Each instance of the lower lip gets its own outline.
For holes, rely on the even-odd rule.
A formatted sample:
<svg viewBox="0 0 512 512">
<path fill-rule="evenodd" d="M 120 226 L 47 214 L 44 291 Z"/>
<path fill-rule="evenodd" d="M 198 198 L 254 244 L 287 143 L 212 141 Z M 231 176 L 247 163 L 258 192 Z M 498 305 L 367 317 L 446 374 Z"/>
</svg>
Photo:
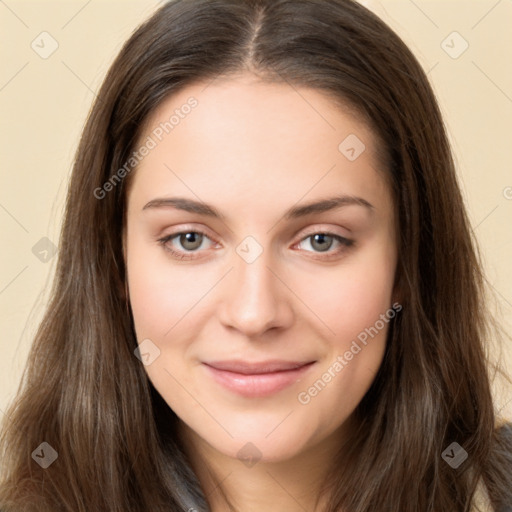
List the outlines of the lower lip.
<svg viewBox="0 0 512 512">
<path fill-rule="evenodd" d="M 208 365 L 204 365 L 216 381 L 229 390 L 245 397 L 262 397 L 271 395 L 280 391 L 298 381 L 315 363 L 309 363 L 297 369 L 260 374 L 241 374 L 215 368 Z"/>
</svg>

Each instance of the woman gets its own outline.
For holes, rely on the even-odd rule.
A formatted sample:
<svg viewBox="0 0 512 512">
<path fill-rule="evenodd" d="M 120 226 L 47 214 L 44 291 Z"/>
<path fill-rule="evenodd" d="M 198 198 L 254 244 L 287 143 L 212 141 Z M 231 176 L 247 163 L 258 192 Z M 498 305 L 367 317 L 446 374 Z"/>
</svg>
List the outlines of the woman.
<svg viewBox="0 0 512 512">
<path fill-rule="evenodd" d="M 21 390 L 3 425 L 0 503 L 5 511 L 138 511 L 307 510 L 353 512 L 388 511 L 504 511 L 512 505 L 512 430 L 493 410 L 485 342 L 492 323 L 483 301 L 483 277 L 438 107 L 423 70 L 399 38 L 375 16 L 352 0 L 180 0 L 167 3 L 130 38 L 110 69 L 84 129 L 71 180 L 53 297 L 36 337 Z"/>
</svg>

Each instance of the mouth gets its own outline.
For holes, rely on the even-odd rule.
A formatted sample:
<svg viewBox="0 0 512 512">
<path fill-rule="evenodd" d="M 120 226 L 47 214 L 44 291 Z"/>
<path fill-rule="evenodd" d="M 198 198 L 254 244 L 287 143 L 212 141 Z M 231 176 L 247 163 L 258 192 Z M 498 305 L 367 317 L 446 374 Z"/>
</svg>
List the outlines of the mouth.
<svg viewBox="0 0 512 512">
<path fill-rule="evenodd" d="M 286 388 L 299 381 L 310 369 L 316 361 L 297 362 L 272 360 L 260 362 L 230 361 L 219 361 L 203 363 L 203 365 L 211 377 L 218 383 L 230 391 L 246 397 L 262 397 L 274 394 Z"/>
</svg>

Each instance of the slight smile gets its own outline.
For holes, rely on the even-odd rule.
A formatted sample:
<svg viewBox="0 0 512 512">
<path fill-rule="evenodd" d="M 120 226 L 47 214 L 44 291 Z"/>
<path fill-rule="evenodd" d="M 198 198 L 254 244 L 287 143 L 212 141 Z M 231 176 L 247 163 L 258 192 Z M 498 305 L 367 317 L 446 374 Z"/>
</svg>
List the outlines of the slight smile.
<svg viewBox="0 0 512 512">
<path fill-rule="evenodd" d="M 257 362 L 233 361 L 224 361 L 204 362 L 203 365 L 215 381 L 231 391 L 243 396 L 255 398 L 271 395 L 295 383 L 314 365 L 316 361 L 297 362 L 276 360 Z"/>
</svg>

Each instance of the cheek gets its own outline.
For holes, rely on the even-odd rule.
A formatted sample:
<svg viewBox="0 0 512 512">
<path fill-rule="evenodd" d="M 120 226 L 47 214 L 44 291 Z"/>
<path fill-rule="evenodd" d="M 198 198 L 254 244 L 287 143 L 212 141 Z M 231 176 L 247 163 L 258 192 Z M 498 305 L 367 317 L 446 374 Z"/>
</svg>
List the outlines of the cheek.
<svg viewBox="0 0 512 512">
<path fill-rule="evenodd" d="M 328 301 L 323 311 L 323 320 L 333 332 L 325 338 L 325 355 L 315 374 L 301 383 L 297 399 L 304 414 L 326 435 L 331 433 L 348 419 L 369 389 L 381 365 L 385 350 L 390 323 L 395 315 L 391 302 L 391 290 L 384 272 L 379 272 L 375 270 L 365 275 L 353 275 L 336 288 L 332 301 Z"/>
<path fill-rule="evenodd" d="M 185 317 L 189 317 L 189 313 L 194 307 L 194 313 L 200 312 L 200 301 L 216 281 L 207 272 L 196 273 L 192 270 L 187 270 L 185 266 L 171 264 L 163 248 L 151 248 L 146 240 L 138 242 L 134 239 L 133 243 L 128 246 L 127 261 L 127 268 L 130 299 L 136 332 L 138 340 L 154 337 L 161 340 Z"/>
<path fill-rule="evenodd" d="M 168 261 L 164 249 L 155 250 L 147 241 L 134 236 L 128 244 L 127 257 L 127 269 L 130 299 L 136 336 L 139 344 L 148 339 L 158 348 L 158 353 L 144 369 L 152 383 L 173 410 L 183 414 L 201 414 L 195 410 L 197 405 L 184 390 L 195 390 L 185 363 L 188 348 L 193 344 L 197 327 L 201 299 L 212 283 L 205 283 L 203 278 L 178 265 L 172 266 Z"/>
<path fill-rule="evenodd" d="M 337 267 L 325 268 L 295 279 L 297 293 L 315 316 L 324 326 L 325 335 L 340 350 L 361 332 L 370 327 L 391 307 L 396 259 L 393 247 L 385 241 L 382 245 L 376 245 L 371 250 L 361 251 L 348 259 Z"/>
<path fill-rule="evenodd" d="M 393 246 L 384 241 L 381 245 L 375 244 L 373 250 L 361 251 L 357 258 L 349 259 L 334 272 L 316 273 L 301 289 L 309 307 L 322 322 L 325 327 L 325 356 L 317 372 L 302 384 L 298 401 L 311 412 L 315 411 L 319 418 L 319 423 L 333 428 L 347 417 L 361 400 L 373 381 L 383 359 L 389 326 L 396 313 L 392 308 L 392 295 L 396 260 Z"/>
</svg>

